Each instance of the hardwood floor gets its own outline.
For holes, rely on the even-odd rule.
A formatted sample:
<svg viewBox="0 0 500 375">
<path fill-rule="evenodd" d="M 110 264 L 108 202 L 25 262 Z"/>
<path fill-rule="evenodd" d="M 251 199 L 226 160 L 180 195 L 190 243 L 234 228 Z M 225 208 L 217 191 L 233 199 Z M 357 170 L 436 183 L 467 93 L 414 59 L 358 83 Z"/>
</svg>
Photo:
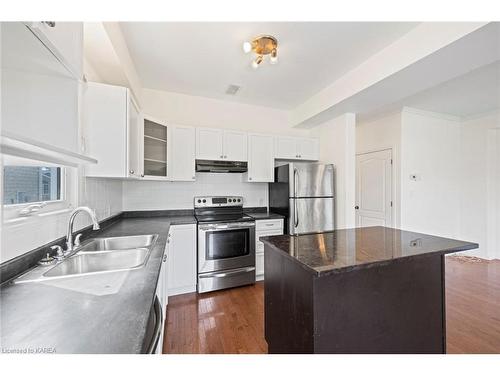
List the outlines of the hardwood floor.
<svg viewBox="0 0 500 375">
<path fill-rule="evenodd" d="M 447 353 L 500 353 L 500 260 L 488 261 L 480 260 L 474 261 L 470 259 L 465 261 L 448 256 L 446 264 L 446 305 L 447 327 Z"/>
<path fill-rule="evenodd" d="M 267 353 L 267 346 L 264 336 L 264 316 L 263 283 L 259 282 L 252 286 L 237 288 L 200 295 L 193 293 L 169 298 L 166 332 L 164 344 L 164 353 Z M 470 258 L 447 257 L 446 274 L 447 353 L 500 353 L 500 261 L 476 261 Z"/>
</svg>

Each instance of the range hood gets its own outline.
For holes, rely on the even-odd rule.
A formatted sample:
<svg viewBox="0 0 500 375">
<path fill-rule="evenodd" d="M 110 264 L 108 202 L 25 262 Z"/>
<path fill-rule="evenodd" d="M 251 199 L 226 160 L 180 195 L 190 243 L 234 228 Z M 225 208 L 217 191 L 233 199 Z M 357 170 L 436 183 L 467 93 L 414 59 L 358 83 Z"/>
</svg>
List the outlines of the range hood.
<svg viewBox="0 0 500 375">
<path fill-rule="evenodd" d="M 209 160 L 200 160 L 196 159 L 196 172 L 221 173 L 243 173 L 247 172 L 247 162 L 233 161 Z"/>
</svg>

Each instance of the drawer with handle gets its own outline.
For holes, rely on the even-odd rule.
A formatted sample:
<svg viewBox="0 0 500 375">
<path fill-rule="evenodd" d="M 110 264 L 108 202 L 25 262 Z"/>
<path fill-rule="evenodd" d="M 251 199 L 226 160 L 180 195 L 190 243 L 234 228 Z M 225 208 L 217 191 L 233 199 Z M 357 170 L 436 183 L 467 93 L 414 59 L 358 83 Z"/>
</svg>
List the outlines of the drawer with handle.
<svg viewBox="0 0 500 375">
<path fill-rule="evenodd" d="M 256 220 L 256 230 L 258 231 L 263 230 L 282 229 L 283 227 L 283 219 L 273 219 L 269 220 Z"/>
</svg>

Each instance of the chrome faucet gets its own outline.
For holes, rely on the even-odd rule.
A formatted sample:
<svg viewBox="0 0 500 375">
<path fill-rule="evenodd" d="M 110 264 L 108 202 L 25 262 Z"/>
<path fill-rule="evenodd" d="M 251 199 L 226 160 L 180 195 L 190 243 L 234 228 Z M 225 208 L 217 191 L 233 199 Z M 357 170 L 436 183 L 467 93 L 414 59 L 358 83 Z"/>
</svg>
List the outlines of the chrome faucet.
<svg viewBox="0 0 500 375">
<path fill-rule="evenodd" d="M 95 214 L 95 211 L 87 207 L 83 206 L 75 209 L 72 213 L 70 217 L 69 221 L 66 246 L 67 248 L 64 256 L 67 257 L 71 256 L 79 245 L 79 239 L 80 235 L 77 235 L 76 239 L 74 244 L 73 242 L 73 226 L 75 218 L 79 212 L 86 212 L 90 217 L 92 221 L 93 225 L 93 230 L 97 230 L 101 228 L 100 227 Z"/>
</svg>

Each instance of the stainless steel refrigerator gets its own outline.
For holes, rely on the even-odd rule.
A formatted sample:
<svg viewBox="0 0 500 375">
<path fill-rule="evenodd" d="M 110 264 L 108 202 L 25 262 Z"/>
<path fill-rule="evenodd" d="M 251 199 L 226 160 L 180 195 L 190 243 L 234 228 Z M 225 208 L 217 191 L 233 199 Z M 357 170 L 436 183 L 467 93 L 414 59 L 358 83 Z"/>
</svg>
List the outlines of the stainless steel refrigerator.
<svg viewBox="0 0 500 375">
<path fill-rule="evenodd" d="M 334 213 L 334 192 L 335 180 L 333 164 L 295 163 L 292 163 L 275 168 L 275 182 L 269 184 L 269 203 L 270 211 L 285 216 L 285 227 L 288 233 L 294 235 L 306 233 L 314 233 L 334 230 L 335 226 Z"/>
</svg>

